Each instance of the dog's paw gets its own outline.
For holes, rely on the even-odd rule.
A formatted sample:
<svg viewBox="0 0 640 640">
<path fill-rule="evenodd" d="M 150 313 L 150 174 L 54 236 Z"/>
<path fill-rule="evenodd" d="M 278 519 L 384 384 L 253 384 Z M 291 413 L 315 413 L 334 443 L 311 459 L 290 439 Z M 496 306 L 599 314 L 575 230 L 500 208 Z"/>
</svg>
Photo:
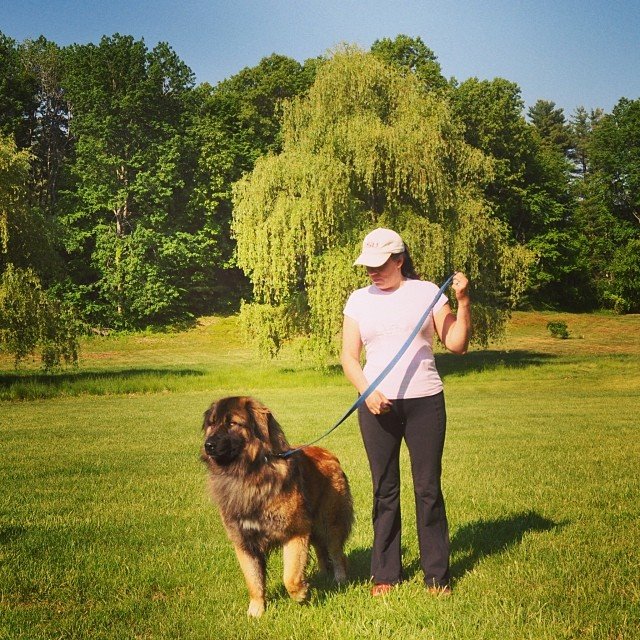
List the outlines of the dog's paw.
<svg viewBox="0 0 640 640">
<path fill-rule="evenodd" d="M 341 568 L 336 568 L 336 569 L 334 573 L 334 579 L 337 584 L 342 584 L 346 582 L 347 580 L 347 575 L 345 570 Z"/>
<path fill-rule="evenodd" d="M 265 602 L 262 600 L 251 600 L 247 612 L 247 616 L 251 618 L 251 617 L 256 618 L 260 617 L 264 614 L 265 608 Z"/>
<path fill-rule="evenodd" d="M 299 603 L 303 603 L 307 600 L 309 593 L 309 587 L 305 580 L 295 585 L 286 585 L 287 590 L 291 598 L 295 601 Z"/>
<path fill-rule="evenodd" d="M 333 563 L 333 571 L 334 579 L 336 583 L 341 584 L 347 581 L 347 562 L 344 556 L 342 558 L 336 559 Z"/>
</svg>

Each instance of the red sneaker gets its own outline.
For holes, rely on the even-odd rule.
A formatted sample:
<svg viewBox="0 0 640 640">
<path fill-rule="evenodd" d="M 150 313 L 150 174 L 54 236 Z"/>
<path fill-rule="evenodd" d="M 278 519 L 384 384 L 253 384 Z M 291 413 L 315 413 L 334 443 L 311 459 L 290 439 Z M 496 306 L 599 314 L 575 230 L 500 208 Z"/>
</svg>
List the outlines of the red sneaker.
<svg viewBox="0 0 640 640">
<path fill-rule="evenodd" d="M 371 595 L 374 597 L 382 596 L 386 595 L 393 589 L 394 585 L 386 583 L 382 583 L 378 584 L 374 584 L 371 591 Z"/>
</svg>

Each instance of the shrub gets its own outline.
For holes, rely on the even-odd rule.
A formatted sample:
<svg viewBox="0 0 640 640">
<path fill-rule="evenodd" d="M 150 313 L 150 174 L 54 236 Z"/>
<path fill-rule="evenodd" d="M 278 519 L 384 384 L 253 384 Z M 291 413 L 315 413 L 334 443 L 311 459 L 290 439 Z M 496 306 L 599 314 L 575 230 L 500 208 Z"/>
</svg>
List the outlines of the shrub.
<svg viewBox="0 0 640 640">
<path fill-rule="evenodd" d="M 549 330 L 553 337 L 564 339 L 569 338 L 569 333 L 567 323 L 560 321 L 555 321 L 547 323 L 547 329 Z"/>
</svg>

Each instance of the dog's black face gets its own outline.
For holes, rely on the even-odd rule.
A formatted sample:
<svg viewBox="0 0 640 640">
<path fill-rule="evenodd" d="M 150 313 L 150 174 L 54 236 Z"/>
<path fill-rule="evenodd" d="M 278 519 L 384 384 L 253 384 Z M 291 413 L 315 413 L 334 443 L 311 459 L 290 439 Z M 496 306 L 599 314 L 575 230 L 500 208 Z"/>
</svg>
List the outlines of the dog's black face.
<svg viewBox="0 0 640 640">
<path fill-rule="evenodd" d="M 231 397 L 224 398 L 213 404 L 205 414 L 203 428 L 205 435 L 203 450 L 203 461 L 209 460 L 221 467 L 228 467 L 241 460 L 246 464 L 250 464 L 267 456 L 287 449 L 288 445 L 280 429 L 268 409 L 253 399 L 246 397 Z"/>
<path fill-rule="evenodd" d="M 205 452 L 209 456 L 220 466 L 227 466 L 236 461 L 242 452 L 245 446 L 245 439 L 238 433 L 220 431 L 210 436 L 205 440 L 204 447 Z"/>
<path fill-rule="evenodd" d="M 252 438 L 250 416 L 241 403 L 224 399 L 211 406 L 204 416 L 203 428 L 205 432 L 204 453 L 220 466 L 228 466 L 239 458 L 246 446 L 248 439 Z"/>
</svg>

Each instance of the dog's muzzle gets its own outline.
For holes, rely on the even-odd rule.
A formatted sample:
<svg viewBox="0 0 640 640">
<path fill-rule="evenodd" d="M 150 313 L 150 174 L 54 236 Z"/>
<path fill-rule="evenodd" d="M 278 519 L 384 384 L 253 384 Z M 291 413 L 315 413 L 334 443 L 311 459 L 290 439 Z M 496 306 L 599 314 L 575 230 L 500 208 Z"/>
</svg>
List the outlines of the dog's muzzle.
<svg viewBox="0 0 640 640">
<path fill-rule="evenodd" d="M 204 442 L 204 450 L 218 465 L 223 466 L 229 465 L 237 459 L 241 453 L 244 447 L 244 439 L 238 434 L 223 433 L 211 436 Z"/>
</svg>

